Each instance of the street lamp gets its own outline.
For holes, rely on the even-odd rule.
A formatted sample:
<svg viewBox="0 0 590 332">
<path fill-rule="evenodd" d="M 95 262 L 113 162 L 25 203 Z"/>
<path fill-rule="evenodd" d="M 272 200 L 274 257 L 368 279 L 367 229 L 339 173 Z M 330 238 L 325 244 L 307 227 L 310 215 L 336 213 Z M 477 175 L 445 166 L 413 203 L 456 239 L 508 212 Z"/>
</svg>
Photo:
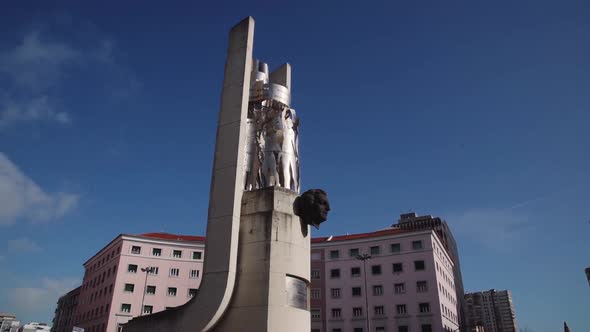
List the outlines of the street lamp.
<svg viewBox="0 0 590 332">
<path fill-rule="evenodd" d="M 154 268 L 155 267 L 150 266 L 149 267 L 143 268 L 141 268 L 141 271 L 146 273 L 145 277 L 144 288 L 140 310 L 140 316 L 142 316 L 144 312 L 144 304 L 145 296 L 147 289 L 147 278 L 149 274 L 153 272 Z"/>
<path fill-rule="evenodd" d="M 371 256 L 365 253 L 366 254 L 358 255 L 357 254 L 356 259 L 364 261 L 363 262 L 363 267 L 365 295 L 365 302 L 366 314 L 365 312 L 366 320 L 366 324 L 367 332 L 370 332 L 369 312 L 368 299 L 367 277 L 366 261 L 372 258 L 371 257 Z"/>
</svg>

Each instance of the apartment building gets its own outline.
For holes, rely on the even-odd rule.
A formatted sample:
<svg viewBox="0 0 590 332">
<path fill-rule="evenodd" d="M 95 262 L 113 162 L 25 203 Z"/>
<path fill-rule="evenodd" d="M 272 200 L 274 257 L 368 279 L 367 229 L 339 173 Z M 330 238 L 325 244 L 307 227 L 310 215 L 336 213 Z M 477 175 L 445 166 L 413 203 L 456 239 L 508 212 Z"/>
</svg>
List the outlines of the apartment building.
<svg viewBox="0 0 590 332">
<path fill-rule="evenodd" d="M 51 332 L 72 332 L 74 325 L 74 321 L 75 311 L 77 310 L 80 291 L 81 287 L 78 287 L 64 295 L 59 298 L 55 312 L 54 318 L 52 322 Z"/>
<path fill-rule="evenodd" d="M 179 235 L 163 233 L 149 233 L 140 235 L 119 235 L 92 257 L 84 263 L 85 273 L 80 290 L 77 307 L 72 321 L 75 326 L 83 328 L 87 332 L 120 331 L 120 326 L 136 316 L 154 313 L 184 304 L 197 293 L 201 280 L 204 252 L 204 237 Z"/>
<path fill-rule="evenodd" d="M 466 318 L 468 326 L 483 326 L 486 332 L 517 332 L 518 328 L 511 294 L 509 290 L 503 290 L 499 291 L 492 289 L 487 291 L 470 293 L 465 294 L 466 312 Z"/>
<path fill-rule="evenodd" d="M 312 332 L 352 332 L 377 331 L 416 332 L 453 331 L 459 329 L 459 317 L 457 311 L 456 285 L 453 271 L 454 263 L 436 232 L 432 229 L 415 231 L 396 228 L 391 228 L 380 231 L 350 235 L 324 237 L 312 239 L 311 304 Z"/>
<path fill-rule="evenodd" d="M 457 296 L 461 273 L 456 267 L 458 256 L 456 245 L 448 227 L 437 218 L 417 217 L 414 213 L 400 216 L 400 224 L 376 232 L 316 238 L 312 238 L 310 303 L 313 332 L 357 332 L 374 331 L 407 332 L 456 331 L 461 327 L 460 300 Z M 205 237 L 155 233 L 137 235 L 119 235 L 84 263 L 85 273 L 82 285 L 60 299 L 54 320 L 54 331 L 61 332 L 60 328 L 79 327 L 88 332 L 118 332 L 122 324 L 137 316 L 154 313 L 184 304 L 197 293 L 201 280 L 205 245 Z M 74 303 L 75 309 L 64 310 L 65 306 Z"/>
</svg>

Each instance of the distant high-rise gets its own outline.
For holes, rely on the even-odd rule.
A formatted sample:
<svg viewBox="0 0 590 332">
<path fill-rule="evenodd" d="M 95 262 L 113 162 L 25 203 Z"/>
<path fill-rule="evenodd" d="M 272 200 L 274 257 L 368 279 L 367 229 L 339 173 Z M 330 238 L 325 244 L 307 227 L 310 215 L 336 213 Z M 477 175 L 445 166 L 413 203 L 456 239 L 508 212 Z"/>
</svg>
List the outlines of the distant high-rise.
<svg viewBox="0 0 590 332">
<path fill-rule="evenodd" d="M 467 326 L 475 326 L 479 325 L 484 326 L 486 332 L 517 332 L 518 330 L 511 294 L 509 290 L 498 291 L 491 289 L 492 290 L 481 292 L 477 292 L 465 294 L 465 309 Z"/>
</svg>

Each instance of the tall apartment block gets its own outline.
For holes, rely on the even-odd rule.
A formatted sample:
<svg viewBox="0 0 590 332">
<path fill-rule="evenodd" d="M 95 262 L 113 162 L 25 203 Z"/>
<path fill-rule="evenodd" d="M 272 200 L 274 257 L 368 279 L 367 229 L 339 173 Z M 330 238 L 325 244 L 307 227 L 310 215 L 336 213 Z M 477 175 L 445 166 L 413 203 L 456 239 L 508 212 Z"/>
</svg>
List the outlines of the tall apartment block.
<svg viewBox="0 0 590 332">
<path fill-rule="evenodd" d="M 311 268 L 311 304 L 312 332 L 348 332 L 381 331 L 410 332 L 453 331 L 459 329 L 459 319 L 457 311 L 456 283 L 453 272 L 454 263 L 438 234 L 433 229 L 417 230 L 406 230 L 398 228 L 391 228 L 369 233 L 318 238 L 312 239 Z"/>
<path fill-rule="evenodd" d="M 426 230 L 430 229 L 435 231 L 453 262 L 453 277 L 456 283 L 455 292 L 455 297 L 458 299 L 455 311 L 456 310 L 459 316 L 459 324 L 463 332 L 467 332 L 467 327 L 465 317 L 464 288 L 462 278 L 458 248 L 453 235 L 447 222 L 438 217 L 432 217 L 431 215 L 419 216 L 413 212 L 411 213 L 401 214 L 397 224 L 392 225 L 392 227 L 410 231 L 422 230 Z"/>
<path fill-rule="evenodd" d="M 83 328 L 87 332 L 120 332 L 120 326 L 135 316 L 154 313 L 184 304 L 195 295 L 201 281 L 205 238 L 200 236 L 187 236 L 162 233 L 149 233 L 136 236 L 123 234 L 118 236 L 87 261 L 84 264 L 85 272 L 78 299 L 78 305 L 72 320 L 74 326 Z"/>
<path fill-rule="evenodd" d="M 491 290 L 482 292 L 477 292 L 465 294 L 466 312 L 466 318 L 468 326 L 484 326 L 485 332 L 517 332 L 518 328 L 514 308 L 510 291 L 507 290 L 499 291 L 492 289 Z"/>
<path fill-rule="evenodd" d="M 460 302 L 463 298 L 456 245 L 445 221 L 429 216 L 419 217 L 414 214 L 401 215 L 399 224 L 383 230 L 368 233 L 312 238 L 310 303 L 313 332 L 430 332 L 457 331 L 461 326 Z M 54 332 L 71 331 L 73 327 L 84 328 L 86 332 L 119 332 L 121 325 L 136 316 L 154 313 L 183 304 L 196 293 L 201 281 L 205 244 L 205 237 L 155 233 L 138 235 L 119 235 L 84 263 L 85 273 L 81 286 L 60 298 L 54 321 Z"/>
</svg>

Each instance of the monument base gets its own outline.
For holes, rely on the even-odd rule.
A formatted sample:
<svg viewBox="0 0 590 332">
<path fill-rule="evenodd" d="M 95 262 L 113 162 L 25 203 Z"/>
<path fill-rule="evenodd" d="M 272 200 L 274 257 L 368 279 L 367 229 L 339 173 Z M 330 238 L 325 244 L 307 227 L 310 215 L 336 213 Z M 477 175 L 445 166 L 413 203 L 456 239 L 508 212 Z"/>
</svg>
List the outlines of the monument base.
<svg viewBox="0 0 590 332">
<path fill-rule="evenodd" d="M 269 187 L 243 193 L 241 211 L 239 235 L 236 283 L 229 306 L 219 321 L 210 331 L 220 332 L 239 331 L 254 331 L 259 332 L 274 331 L 307 332 L 311 331 L 311 319 L 309 309 L 310 253 L 310 239 L 309 226 L 303 224 L 293 211 L 294 200 L 299 194 L 283 188 Z M 123 332 L 157 332 L 182 331 L 199 332 L 198 324 L 191 324 L 191 320 L 195 322 L 202 321 L 206 317 L 195 317 L 199 314 L 190 308 L 199 305 L 207 305 L 207 303 L 195 303 L 207 299 L 197 297 L 183 306 L 146 316 L 133 319 L 124 327 Z"/>
<path fill-rule="evenodd" d="M 239 239 L 237 279 L 236 287 L 228 310 L 214 331 L 274 331 L 309 332 L 311 328 L 309 306 L 310 252 L 310 243 L 309 226 L 301 223 L 299 217 L 293 214 L 293 205 L 297 193 L 282 188 L 271 187 L 252 191 L 244 192 L 242 200 Z"/>
</svg>

